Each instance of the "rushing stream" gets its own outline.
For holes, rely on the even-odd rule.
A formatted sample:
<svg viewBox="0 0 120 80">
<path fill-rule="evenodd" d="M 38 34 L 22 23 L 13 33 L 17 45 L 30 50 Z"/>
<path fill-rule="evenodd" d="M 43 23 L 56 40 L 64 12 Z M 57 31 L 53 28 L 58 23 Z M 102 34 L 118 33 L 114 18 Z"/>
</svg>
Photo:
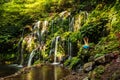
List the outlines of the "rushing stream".
<svg viewBox="0 0 120 80">
<path fill-rule="evenodd" d="M 6 80 L 59 80 L 69 74 L 70 72 L 66 69 L 57 65 L 44 65 L 40 67 L 33 67 L 28 73 L 22 74 L 15 76 L 4 79 Z"/>
</svg>

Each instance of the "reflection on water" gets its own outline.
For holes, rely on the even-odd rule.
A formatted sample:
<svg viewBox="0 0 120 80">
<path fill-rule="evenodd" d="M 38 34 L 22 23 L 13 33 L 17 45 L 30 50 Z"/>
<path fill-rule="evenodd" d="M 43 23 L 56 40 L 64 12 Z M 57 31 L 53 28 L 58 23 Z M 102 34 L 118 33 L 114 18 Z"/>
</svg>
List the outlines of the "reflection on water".
<svg viewBox="0 0 120 80">
<path fill-rule="evenodd" d="M 13 74 L 18 71 L 19 68 L 15 65 L 0 65 L 0 77 L 3 77 Z"/>
<path fill-rule="evenodd" d="M 32 69 L 29 73 L 25 74 L 22 74 L 18 76 L 7 79 L 5 80 L 58 80 L 64 77 L 69 74 L 69 71 L 63 68 L 64 67 L 57 66 L 53 65 L 55 66 L 51 65 L 45 65 L 43 66 L 42 66 L 38 68 L 32 68 Z"/>
</svg>

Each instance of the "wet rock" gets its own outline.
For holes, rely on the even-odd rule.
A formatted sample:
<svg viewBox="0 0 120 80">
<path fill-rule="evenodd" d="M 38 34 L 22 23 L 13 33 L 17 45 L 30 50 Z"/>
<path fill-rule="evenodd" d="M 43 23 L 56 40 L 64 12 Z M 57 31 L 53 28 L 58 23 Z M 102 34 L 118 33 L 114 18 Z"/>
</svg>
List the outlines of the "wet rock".
<svg viewBox="0 0 120 80">
<path fill-rule="evenodd" d="M 84 72 L 88 72 L 92 70 L 94 66 L 94 62 L 89 62 L 85 64 L 84 63 L 83 70 Z"/>
</svg>

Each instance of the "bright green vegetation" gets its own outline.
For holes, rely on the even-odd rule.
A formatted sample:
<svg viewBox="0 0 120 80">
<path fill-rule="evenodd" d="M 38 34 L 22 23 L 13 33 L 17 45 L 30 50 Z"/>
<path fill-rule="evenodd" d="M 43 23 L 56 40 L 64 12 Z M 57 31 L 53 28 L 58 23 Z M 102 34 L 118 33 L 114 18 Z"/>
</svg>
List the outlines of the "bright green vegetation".
<svg viewBox="0 0 120 80">
<path fill-rule="evenodd" d="M 73 50 L 74 57 L 71 60 L 67 59 L 64 63 L 65 65 L 70 67 L 71 68 L 75 68 L 73 67 L 80 63 L 84 65 L 84 62 L 90 61 L 93 59 L 91 58 L 96 58 L 105 54 L 107 54 L 113 51 L 119 50 L 120 42 L 119 43 L 120 38 L 120 34 L 116 36 L 116 34 L 120 32 L 120 8 L 119 10 L 120 4 L 119 6 L 120 2 L 119 0 L 91 0 L 80 0 L 82 1 L 74 0 L 8 0 L 4 1 L 2 0 L 0 3 L 0 54 L 0 62 L 8 61 L 15 62 L 18 57 L 18 43 L 22 33 L 24 27 L 31 26 L 32 26 L 36 19 L 37 20 L 42 20 L 42 21 L 46 20 L 50 22 L 52 21 L 50 20 L 56 20 L 59 18 L 58 14 L 64 11 L 69 11 L 75 18 L 76 23 L 77 21 L 79 22 L 78 18 L 80 14 L 79 11 L 84 12 L 82 13 L 81 14 L 81 20 L 80 29 L 77 30 L 73 32 L 68 31 L 69 29 L 68 25 L 69 21 L 67 18 L 64 18 L 63 23 L 57 23 L 57 25 L 54 25 L 54 35 L 50 32 L 51 28 L 49 24 L 49 29 L 48 29 L 50 34 L 47 36 L 46 45 L 46 52 L 42 52 L 41 56 L 43 57 L 41 59 L 47 60 L 49 59 L 48 55 L 50 50 L 52 39 L 59 35 L 60 36 L 61 36 L 62 41 L 67 43 L 68 37 L 70 37 L 70 41 L 72 42 Z M 85 50 L 82 49 L 83 41 L 83 37 L 85 37 L 86 35 L 89 39 L 89 41 L 91 49 L 85 53 Z M 60 53 L 64 55 L 67 55 L 67 45 L 65 46 L 59 45 L 59 48 L 58 53 Z M 32 45 L 31 47 L 27 49 L 28 48 L 25 49 L 27 54 L 31 52 L 34 47 L 35 44 L 38 44 L 33 41 L 31 44 Z M 89 16 L 88 17 L 84 22 L 84 15 L 83 15 L 85 11 L 87 11 Z M 29 31 L 25 31 L 24 36 L 31 32 L 28 30 Z M 37 61 L 36 59 L 36 63 L 39 63 L 38 59 Z M 75 24 L 76 27 L 79 24 Z M 24 46 L 27 43 L 23 43 Z M 87 58 L 89 60 L 84 60 Z M 26 53 L 24 56 L 26 57 Z M 100 73 L 103 71 L 99 71 Z M 58 43 L 61 44 L 63 43 Z"/>
</svg>

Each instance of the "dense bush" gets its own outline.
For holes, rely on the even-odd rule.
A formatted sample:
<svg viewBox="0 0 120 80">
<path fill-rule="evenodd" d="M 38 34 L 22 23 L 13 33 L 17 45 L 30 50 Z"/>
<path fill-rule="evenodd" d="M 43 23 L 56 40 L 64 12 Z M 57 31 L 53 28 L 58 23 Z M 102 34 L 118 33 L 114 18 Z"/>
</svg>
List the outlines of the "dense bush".
<svg viewBox="0 0 120 80">
<path fill-rule="evenodd" d="M 103 18 L 102 20 L 101 18 L 97 20 L 96 18 L 96 21 L 90 21 L 90 22 L 83 25 L 80 31 L 82 36 L 85 37 L 85 36 L 89 38 L 90 42 L 94 42 L 97 43 L 100 39 L 102 37 L 107 36 L 109 31 L 107 31 L 107 27 L 105 25 L 107 24 L 108 20 Z M 99 35 L 99 36 L 98 37 L 98 35 Z"/>
</svg>

